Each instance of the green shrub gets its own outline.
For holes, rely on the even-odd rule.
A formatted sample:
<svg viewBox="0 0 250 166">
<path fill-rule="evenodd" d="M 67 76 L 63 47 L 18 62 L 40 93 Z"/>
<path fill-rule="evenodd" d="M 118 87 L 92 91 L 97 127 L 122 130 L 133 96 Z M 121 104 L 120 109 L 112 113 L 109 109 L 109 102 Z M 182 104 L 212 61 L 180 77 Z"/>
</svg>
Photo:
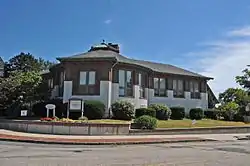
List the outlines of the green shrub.
<svg viewBox="0 0 250 166">
<path fill-rule="evenodd" d="M 200 108 L 194 108 L 190 110 L 189 115 L 190 119 L 201 120 L 203 118 L 204 114 L 202 109 Z"/>
<path fill-rule="evenodd" d="M 208 109 L 204 111 L 204 117 L 208 119 L 218 120 L 220 116 L 220 111 L 215 109 Z"/>
<path fill-rule="evenodd" d="M 33 105 L 32 110 L 32 111 L 34 115 L 35 116 L 42 117 L 46 117 L 47 115 L 47 109 L 44 107 L 48 104 L 54 104 L 56 107 L 56 111 L 55 109 L 56 116 L 60 118 L 64 115 L 65 116 L 67 112 L 67 104 L 64 104 L 62 100 L 60 99 L 54 99 L 47 101 L 39 102 Z M 49 112 L 52 113 L 52 111 Z"/>
<path fill-rule="evenodd" d="M 42 117 L 46 117 L 46 110 L 45 105 L 46 107 L 46 102 L 41 102 L 34 104 L 32 108 L 32 112 L 33 112 L 35 116 Z"/>
<path fill-rule="evenodd" d="M 83 116 L 82 116 L 78 118 L 78 120 L 85 121 L 89 120 L 88 119 L 87 117 Z"/>
<path fill-rule="evenodd" d="M 220 106 L 220 108 L 219 108 L 221 112 L 221 114 L 224 119 L 225 120 L 230 121 L 234 120 L 235 115 L 239 113 L 240 112 L 240 108 L 238 104 L 234 102 L 229 102 L 227 103 L 226 103 Z"/>
<path fill-rule="evenodd" d="M 156 111 L 154 109 L 150 108 L 138 108 L 137 110 L 136 108 L 135 115 L 136 119 L 137 118 L 144 115 L 148 115 L 154 117 L 156 117 Z"/>
<path fill-rule="evenodd" d="M 135 113 L 134 108 L 134 107 L 130 102 L 124 101 L 117 101 L 111 105 L 112 113 L 113 113 L 113 117 L 114 119 L 123 120 L 132 120 L 130 119 L 134 118 Z"/>
<path fill-rule="evenodd" d="M 93 100 L 89 100 L 84 102 L 84 116 L 85 116 L 89 119 L 99 119 L 103 118 L 105 111 L 105 106 L 102 102 Z"/>
<path fill-rule="evenodd" d="M 157 126 L 157 119 L 151 116 L 145 115 L 141 116 L 140 117 L 135 119 L 134 122 L 139 128 L 144 129 L 155 129 Z"/>
<path fill-rule="evenodd" d="M 233 120 L 233 121 L 240 122 L 244 122 L 244 115 L 240 113 L 238 113 L 234 115 Z"/>
<path fill-rule="evenodd" d="M 171 111 L 166 105 L 162 104 L 152 104 L 148 107 L 150 108 L 154 110 L 155 110 L 156 114 L 156 118 L 160 120 L 167 120 L 169 119 L 171 115 Z"/>
<path fill-rule="evenodd" d="M 185 108 L 181 107 L 172 107 L 170 108 L 172 113 L 170 118 L 173 120 L 182 120 L 185 116 Z"/>
<path fill-rule="evenodd" d="M 68 118 L 74 120 L 79 120 L 77 119 L 81 116 L 81 112 L 71 112 L 70 111 L 69 116 Z M 66 116 L 65 117 L 66 119 Z"/>
</svg>

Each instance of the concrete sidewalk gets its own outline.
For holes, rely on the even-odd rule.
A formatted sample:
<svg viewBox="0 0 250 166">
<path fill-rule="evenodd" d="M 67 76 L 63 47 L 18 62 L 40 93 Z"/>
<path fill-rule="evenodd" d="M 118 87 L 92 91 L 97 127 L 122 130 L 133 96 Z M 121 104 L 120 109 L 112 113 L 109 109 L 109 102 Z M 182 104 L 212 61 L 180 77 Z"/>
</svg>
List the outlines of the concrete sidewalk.
<svg viewBox="0 0 250 166">
<path fill-rule="evenodd" d="M 0 140 L 5 141 L 11 141 L 30 142 L 39 143 L 62 144 L 86 144 L 90 145 L 97 144 L 139 144 L 162 143 L 167 143 L 186 142 L 190 142 L 213 141 L 233 141 L 238 139 L 234 136 L 244 137 L 250 134 L 213 134 L 191 135 L 144 135 L 110 136 L 83 136 L 61 135 L 55 135 L 39 134 L 27 133 L 17 132 L 6 130 L 0 129 Z"/>
</svg>

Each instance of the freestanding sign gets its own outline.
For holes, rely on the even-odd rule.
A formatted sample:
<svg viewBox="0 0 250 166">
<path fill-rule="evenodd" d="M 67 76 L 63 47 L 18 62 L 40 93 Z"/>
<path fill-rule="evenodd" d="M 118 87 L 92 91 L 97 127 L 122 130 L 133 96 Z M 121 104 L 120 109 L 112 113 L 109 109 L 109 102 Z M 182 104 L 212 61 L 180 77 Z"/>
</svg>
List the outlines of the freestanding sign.
<svg viewBox="0 0 250 166">
<path fill-rule="evenodd" d="M 80 100 L 70 100 L 70 110 L 81 110 L 82 106 L 82 101 Z"/>
<path fill-rule="evenodd" d="M 72 112 L 80 112 L 81 110 L 81 116 L 83 116 L 84 110 L 84 103 L 83 99 L 79 98 L 73 98 L 69 99 L 69 106 L 67 112 L 67 118 L 69 117 L 69 113 Z"/>
<path fill-rule="evenodd" d="M 21 116 L 27 116 L 28 112 L 27 114 L 28 110 L 21 110 Z"/>
<path fill-rule="evenodd" d="M 53 110 L 53 117 L 55 117 L 55 110 L 56 106 L 53 104 L 48 104 L 45 106 L 47 110 L 47 117 L 49 117 L 49 110 Z"/>
</svg>

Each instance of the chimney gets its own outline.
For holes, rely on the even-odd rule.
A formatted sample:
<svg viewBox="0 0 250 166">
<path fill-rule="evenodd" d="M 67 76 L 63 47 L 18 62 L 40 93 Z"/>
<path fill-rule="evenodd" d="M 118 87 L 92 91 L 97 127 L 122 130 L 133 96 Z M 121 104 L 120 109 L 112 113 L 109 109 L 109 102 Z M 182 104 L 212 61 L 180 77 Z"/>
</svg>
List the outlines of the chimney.
<svg viewBox="0 0 250 166">
<path fill-rule="evenodd" d="M 118 44 L 108 43 L 108 47 L 109 46 L 114 49 L 114 51 L 119 53 L 120 52 L 119 47 L 119 45 Z"/>
</svg>

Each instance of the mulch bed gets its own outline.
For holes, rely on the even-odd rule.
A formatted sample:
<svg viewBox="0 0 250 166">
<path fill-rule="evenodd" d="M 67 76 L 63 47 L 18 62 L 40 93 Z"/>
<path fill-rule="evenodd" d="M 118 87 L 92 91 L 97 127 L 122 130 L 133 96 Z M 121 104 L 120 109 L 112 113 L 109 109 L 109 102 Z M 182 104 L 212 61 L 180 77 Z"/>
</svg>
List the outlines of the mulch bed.
<svg viewBox="0 0 250 166">
<path fill-rule="evenodd" d="M 167 143 L 186 142 L 195 142 L 210 141 L 214 141 L 214 140 L 198 138 L 199 137 L 195 137 L 167 138 L 143 138 L 115 139 L 72 139 L 60 138 L 60 136 L 58 136 L 58 138 L 37 137 L 19 136 L 14 135 L 0 134 L 0 140 L 5 141 L 10 141 L 25 142 L 36 143 L 55 144 L 73 144 L 92 145 L 99 145 L 118 144 L 144 144 L 163 143 Z"/>
</svg>

